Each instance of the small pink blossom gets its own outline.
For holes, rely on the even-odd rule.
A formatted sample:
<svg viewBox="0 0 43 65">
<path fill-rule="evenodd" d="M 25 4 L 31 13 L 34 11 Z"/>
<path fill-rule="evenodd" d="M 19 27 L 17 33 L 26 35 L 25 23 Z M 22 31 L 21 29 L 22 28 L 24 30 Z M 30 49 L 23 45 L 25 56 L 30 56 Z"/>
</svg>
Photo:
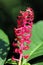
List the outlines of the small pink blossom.
<svg viewBox="0 0 43 65">
<path fill-rule="evenodd" d="M 19 53 L 19 49 L 17 47 L 15 50 L 15 53 Z"/>
<path fill-rule="evenodd" d="M 19 54 L 22 54 L 22 49 L 19 49 Z"/>
<path fill-rule="evenodd" d="M 13 48 L 15 46 L 18 46 L 16 45 L 18 44 L 13 42 L 12 44 Z"/>
<path fill-rule="evenodd" d="M 22 34 L 22 27 L 20 28 L 15 29 L 15 33 L 17 36 L 21 36 Z"/>
<path fill-rule="evenodd" d="M 29 50 L 29 46 L 27 45 L 28 46 L 24 46 L 23 50 Z"/>
<path fill-rule="evenodd" d="M 22 56 L 26 59 L 30 58 L 29 57 L 29 55 Z"/>
<path fill-rule="evenodd" d="M 13 57 L 12 55 L 12 60 L 15 61 L 14 55 Z"/>
<path fill-rule="evenodd" d="M 18 61 L 20 60 L 13 57 L 15 56 L 12 56 L 12 60 L 14 61 Z"/>
</svg>

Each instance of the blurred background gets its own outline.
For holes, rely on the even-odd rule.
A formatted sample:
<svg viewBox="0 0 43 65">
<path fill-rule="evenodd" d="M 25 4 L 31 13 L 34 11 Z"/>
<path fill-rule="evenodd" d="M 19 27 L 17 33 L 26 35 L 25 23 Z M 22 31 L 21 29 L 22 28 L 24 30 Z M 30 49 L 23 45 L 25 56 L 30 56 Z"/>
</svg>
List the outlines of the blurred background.
<svg viewBox="0 0 43 65">
<path fill-rule="evenodd" d="M 24 10 L 28 7 L 32 7 L 34 11 L 35 16 L 34 20 L 34 24 L 38 22 L 37 21 L 43 20 L 43 0 L 0 0 L 0 29 L 4 30 L 4 31 L 8 36 L 11 44 L 13 42 L 14 38 L 14 27 L 16 27 L 17 22 L 16 24 L 17 16 L 19 15 L 19 11 L 22 10 Z"/>
<path fill-rule="evenodd" d="M 4 30 L 7 35 L 9 36 L 10 42 L 12 42 L 14 38 L 13 30 L 16 25 L 16 20 L 20 10 L 24 10 L 28 7 L 32 7 L 34 11 L 35 16 L 34 23 L 35 23 L 40 20 L 43 20 L 43 0 L 0 0 L 0 28 Z"/>
</svg>

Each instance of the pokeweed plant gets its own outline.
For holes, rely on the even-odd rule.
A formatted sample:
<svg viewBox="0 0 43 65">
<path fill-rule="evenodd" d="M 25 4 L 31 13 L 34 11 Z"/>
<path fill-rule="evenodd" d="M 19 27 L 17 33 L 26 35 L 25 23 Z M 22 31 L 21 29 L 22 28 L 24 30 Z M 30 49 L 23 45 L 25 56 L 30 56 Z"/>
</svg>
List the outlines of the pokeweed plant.
<svg viewBox="0 0 43 65">
<path fill-rule="evenodd" d="M 13 54 L 14 54 L 11 59 L 8 59 L 6 63 L 8 63 L 14 65 L 32 65 L 29 63 L 27 63 L 28 61 L 36 57 L 43 55 L 43 36 L 42 38 L 43 32 L 43 28 L 42 30 L 43 26 L 43 21 L 41 22 L 37 22 L 39 23 L 33 25 L 33 23 L 34 17 L 34 13 L 32 9 L 33 8 L 27 8 L 26 11 L 20 11 L 20 15 L 18 16 L 17 23 L 17 28 L 14 28 L 14 33 L 16 38 L 13 40 L 16 41 L 12 43 L 12 45 L 14 49 L 13 50 Z M 40 65 L 38 64 L 43 65 L 43 61 L 42 63 L 36 63 L 36 65 Z M 19 53 L 19 58 L 16 58 L 15 55 L 16 53 L 16 57 Z M 32 24 L 33 26 L 33 30 L 32 28 Z M 39 35 L 40 30 L 41 32 Z M 31 41 L 32 39 L 32 43 Z M 34 63 L 33 65 L 35 65 Z M 31 36 L 32 36 L 32 37 L 31 38 Z M 31 44 L 30 45 L 30 43 L 31 43 Z M 16 47 L 18 48 L 15 48 Z"/>
<path fill-rule="evenodd" d="M 19 54 L 19 58 L 17 58 L 19 59 L 15 58 L 14 54 L 12 57 L 12 61 L 17 61 L 18 63 L 18 65 L 24 65 L 24 63 L 26 60 L 27 59 L 29 58 L 29 54 L 26 54 L 25 56 L 24 51 L 30 50 L 29 49 L 29 44 L 31 43 L 31 39 L 30 39 L 32 35 L 32 27 L 34 18 L 34 14 L 33 9 L 29 7 L 29 8 L 26 9 L 26 11 L 20 11 L 20 15 L 16 18 L 18 18 L 17 21 L 17 28 L 14 28 L 14 32 L 16 37 L 15 40 L 16 42 L 17 40 L 16 44 L 14 41 L 13 44 L 12 44 L 14 48 L 13 50 L 13 53 L 15 53 Z M 27 65 L 31 65 L 29 63 L 25 63 Z M 23 63 L 23 58 L 25 60 Z M 17 46 L 19 48 L 15 48 Z"/>
</svg>

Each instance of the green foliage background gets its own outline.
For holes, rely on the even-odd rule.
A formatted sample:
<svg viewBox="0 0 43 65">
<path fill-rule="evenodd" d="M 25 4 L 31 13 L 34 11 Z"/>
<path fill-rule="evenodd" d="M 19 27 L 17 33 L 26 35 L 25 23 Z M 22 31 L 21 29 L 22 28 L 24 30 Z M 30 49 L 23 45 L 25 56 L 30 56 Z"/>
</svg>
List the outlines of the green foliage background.
<svg viewBox="0 0 43 65">
<path fill-rule="evenodd" d="M 34 23 L 38 21 L 43 19 L 43 0 L 24 0 L 26 1 L 22 0 L 17 1 L 19 0 L 0 0 L 0 28 L 2 28 L 5 32 L 6 33 L 7 33 L 9 37 L 11 42 L 12 42 L 14 37 L 13 30 L 13 29 L 16 25 L 17 24 L 16 21 L 18 15 L 20 10 L 25 10 L 27 6 L 28 7 L 29 6 L 33 8 L 35 15 Z M 11 34 L 10 32 L 11 30 Z M 12 36 L 11 37 L 11 35 L 12 35 Z"/>
</svg>

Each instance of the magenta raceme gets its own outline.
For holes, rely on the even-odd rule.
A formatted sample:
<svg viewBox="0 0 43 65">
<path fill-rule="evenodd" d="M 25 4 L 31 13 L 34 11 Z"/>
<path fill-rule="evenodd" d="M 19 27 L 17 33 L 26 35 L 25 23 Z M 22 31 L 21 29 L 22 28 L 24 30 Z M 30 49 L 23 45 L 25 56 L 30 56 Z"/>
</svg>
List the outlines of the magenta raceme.
<svg viewBox="0 0 43 65">
<path fill-rule="evenodd" d="M 32 33 L 32 28 L 34 17 L 34 13 L 32 9 L 32 7 L 31 9 L 30 7 L 25 10 L 27 11 L 20 11 L 20 15 L 18 16 L 17 23 L 17 28 L 14 28 L 15 35 L 16 37 L 17 43 L 13 42 L 13 47 L 18 46 L 20 48 L 16 48 L 14 51 L 15 53 L 19 53 L 20 55 L 20 58 L 19 59 L 14 58 L 14 57 L 13 55 L 12 60 L 20 61 L 18 60 L 21 58 L 22 60 L 23 56 L 26 60 L 29 56 L 30 55 L 23 55 L 23 51 L 25 51 L 29 50 L 29 45 L 31 42 L 30 37 L 31 39 Z M 26 44 L 27 45 L 24 44 L 25 42 Z"/>
</svg>

